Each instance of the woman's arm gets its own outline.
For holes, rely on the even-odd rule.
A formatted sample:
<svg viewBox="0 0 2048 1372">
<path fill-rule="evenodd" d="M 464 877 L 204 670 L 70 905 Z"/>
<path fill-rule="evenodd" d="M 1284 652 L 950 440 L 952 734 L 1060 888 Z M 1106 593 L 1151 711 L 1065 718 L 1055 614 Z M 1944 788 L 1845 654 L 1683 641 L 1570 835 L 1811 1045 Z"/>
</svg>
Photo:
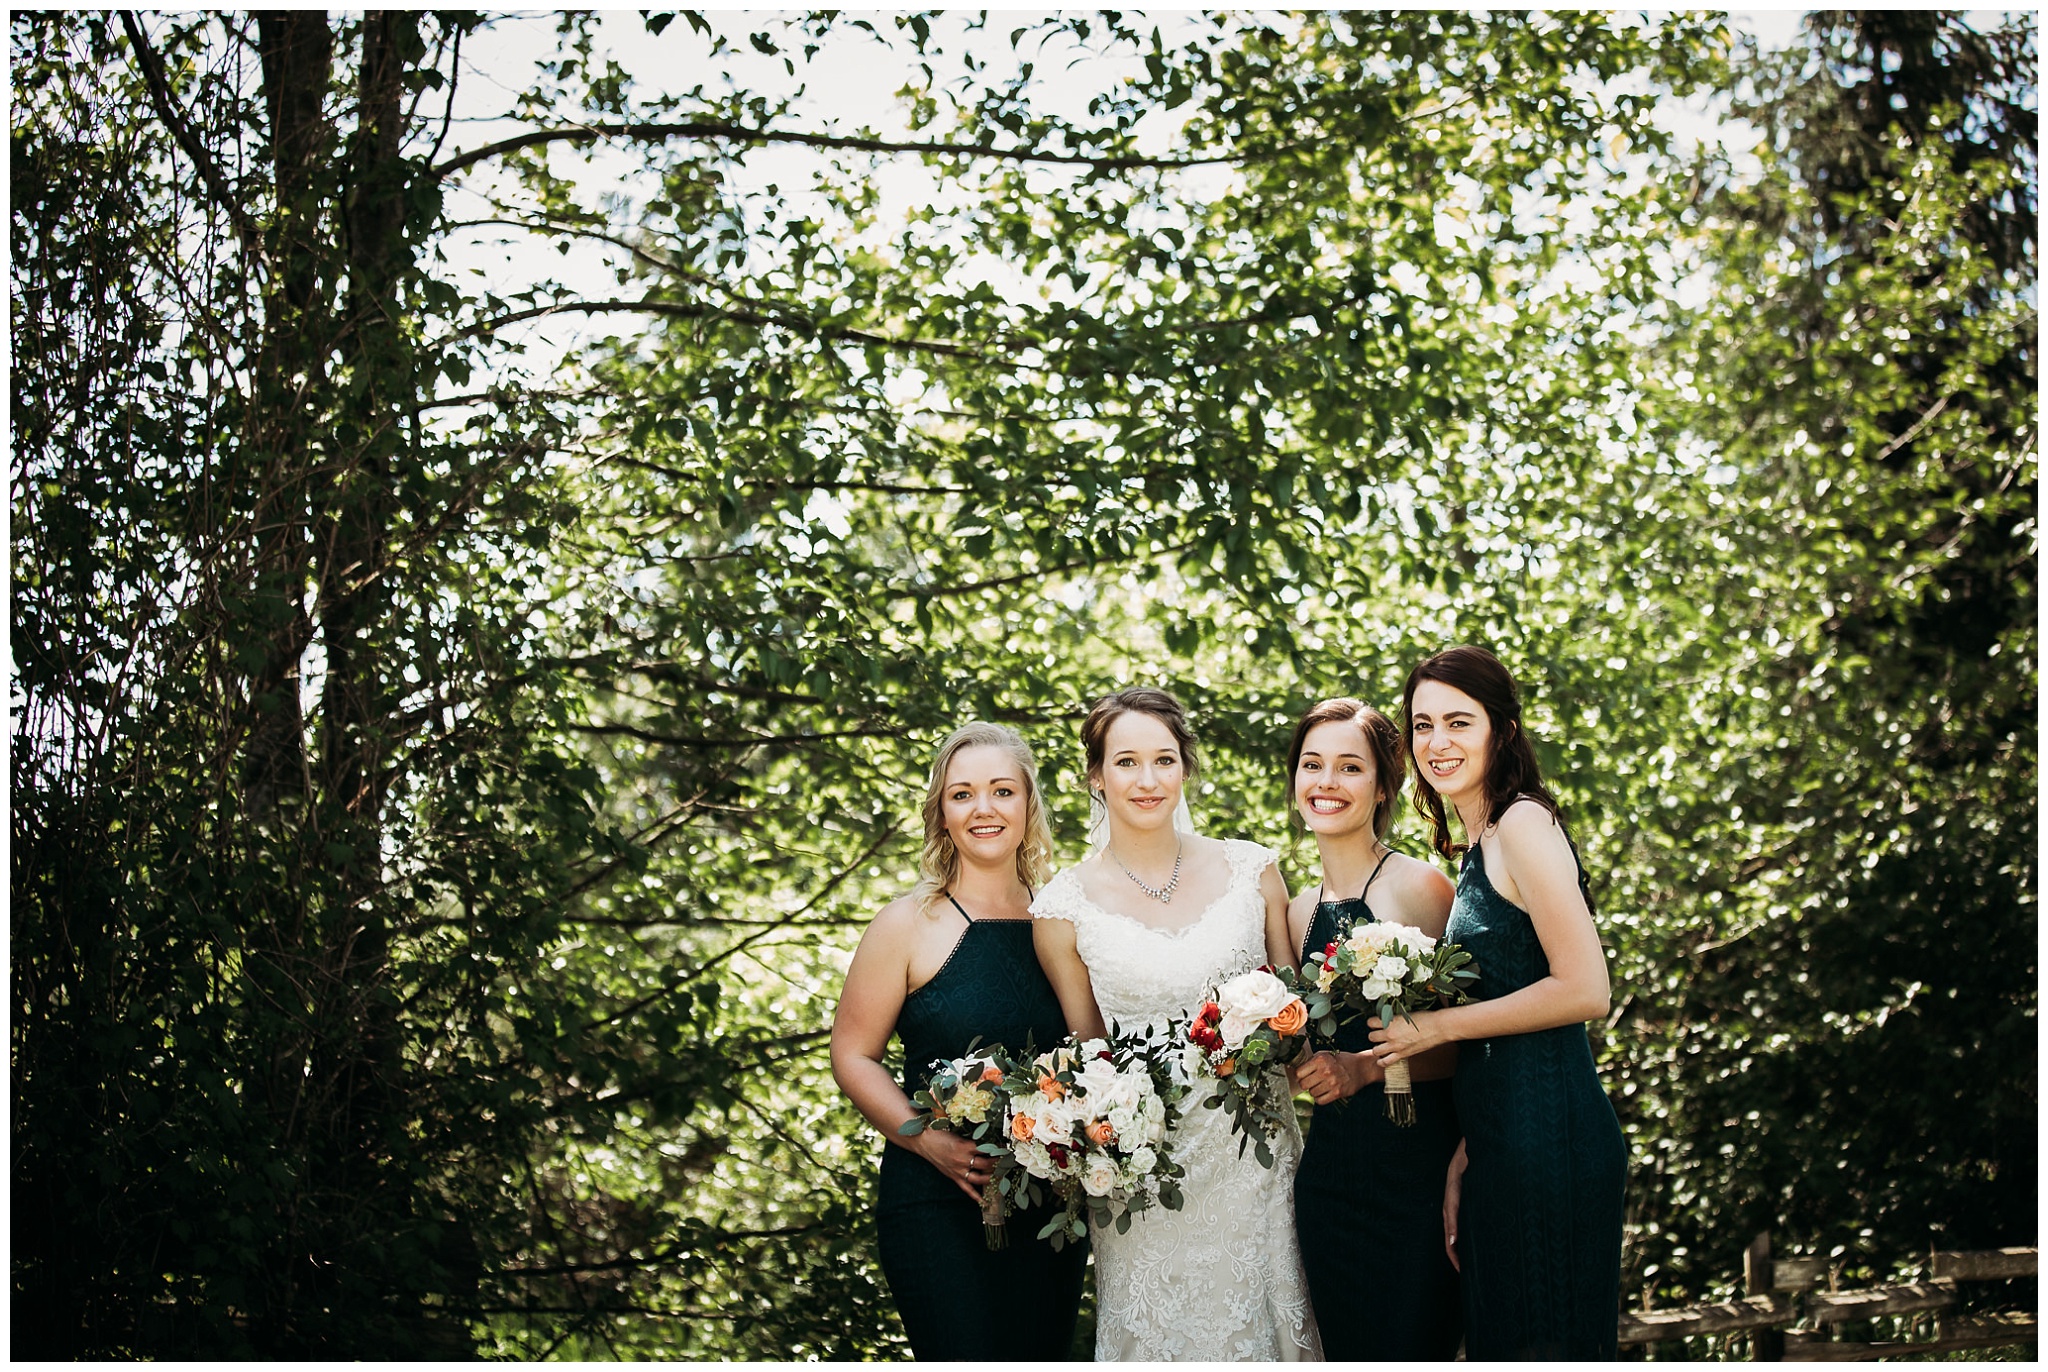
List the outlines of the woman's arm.
<svg viewBox="0 0 2048 1372">
<path fill-rule="evenodd" d="M 1288 915 L 1289 896 L 1276 861 L 1266 867 L 1260 877 L 1260 890 L 1266 904 L 1265 930 L 1269 965 L 1276 969 L 1283 967 L 1300 968 L 1299 952 L 1292 944 Z"/>
<path fill-rule="evenodd" d="M 908 970 L 917 927 L 912 921 L 923 918 L 904 900 L 885 907 L 864 933 L 850 965 L 833 1022 L 830 1057 L 834 1078 L 843 1092 L 890 1143 L 921 1155 L 956 1183 L 971 1198 L 980 1199 L 976 1187 L 989 1178 L 990 1165 L 970 1140 L 947 1131 L 927 1129 L 907 1138 L 897 1130 L 916 1115 L 910 1100 L 882 1063 L 907 993 Z"/>
<path fill-rule="evenodd" d="M 1392 1025 L 1377 1025 L 1371 1036 L 1383 1065 L 1454 1041 L 1536 1031 L 1578 1023 L 1607 1014 L 1610 1002 L 1606 963 L 1595 925 L 1579 888 L 1575 858 L 1561 828 L 1547 809 L 1530 800 L 1512 805 L 1497 828 L 1502 866 L 1511 874 L 1549 964 L 1548 975 L 1506 996 L 1442 1010 L 1418 1012 L 1412 1024 L 1398 1016 Z"/>
<path fill-rule="evenodd" d="M 1443 1205 L 1443 1218 L 1445 1245 L 1448 1258 L 1455 1271 L 1461 1269 L 1456 1246 L 1462 1197 L 1462 1178 L 1469 1165 L 1465 1142 L 1462 1138 L 1448 1167 Z"/>
<path fill-rule="evenodd" d="M 1070 1032 L 1085 1038 L 1107 1037 L 1107 1028 L 1094 996 L 1087 969 L 1079 954 L 1074 924 L 1063 918 L 1035 918 L 1033 926 L 1034 947 L 1041 965 L 1054 989 Z"/>
</svg>

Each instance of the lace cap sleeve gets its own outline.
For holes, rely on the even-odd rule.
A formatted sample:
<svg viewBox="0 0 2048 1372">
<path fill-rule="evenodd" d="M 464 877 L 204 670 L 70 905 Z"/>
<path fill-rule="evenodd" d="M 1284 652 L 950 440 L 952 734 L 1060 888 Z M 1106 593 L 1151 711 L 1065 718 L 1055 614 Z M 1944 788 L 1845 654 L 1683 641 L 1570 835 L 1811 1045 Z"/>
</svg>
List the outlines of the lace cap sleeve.
<svg viewBox="0 0 2048 1372">
<path fill-rule="evenodd" d="M 1277 865 L 1279 858 L 1278 852 L 1250 840 L 1226 840 L 1226 856 L 1235 874 L 1250 878 L 1255 881 L 1267 867 Z"/>
<path fill-rule="evenodd" d="M 1070 867 L 1057 873 L 1040 892 L 1029 908 L 1034 919 L 1059 919 L 1076 923 L 1078 883 Z"/>
</svg>

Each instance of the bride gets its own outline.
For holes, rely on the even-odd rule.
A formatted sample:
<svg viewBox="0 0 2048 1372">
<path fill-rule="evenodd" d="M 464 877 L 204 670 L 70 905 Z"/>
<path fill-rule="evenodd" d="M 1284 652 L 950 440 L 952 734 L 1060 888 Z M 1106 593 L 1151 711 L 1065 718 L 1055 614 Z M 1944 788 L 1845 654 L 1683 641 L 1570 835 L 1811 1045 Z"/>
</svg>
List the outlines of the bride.
<svg viewBox="0 0 2048 1372">
<path fill-rule="evenodd" d="M 1106 813 L 1107 839 L 1090 858 L 1055 875 L 1033 903 L 1035 947 L 1072 1032 L 1100 1037 L 1109 1019 L 1127 1031 L 1193 1010 L 1217 984 L 1263 963 L 1287 962 L 1286 891 L 1272 852 L 1254 843 L 1197 837 L 1186 825 L 1181 791 L 1198 767 L 1180 702 L 1164 691 L 1133 687 L 1096 702 L 1081 729 L 1089 786 Z M 1276 1165 L 1268 1170 L 1232 1136 L 1228 1112 L 1203 1108 L 1198 1085 L 1174 1136 L 1175 1157 L 1184 1167 L 1182 1209 L 1139 1211 L 1127 1233 L 1100 1226 L 1092 1234 L 1097 1271 L 1097 1361 L 1215 1360 L 1256 1361 L 1321 1359 L 1295 1235 L 1292 1188 L 1301 1142 L 1292 1125 L 1272 1142 Z"/>
</svg>

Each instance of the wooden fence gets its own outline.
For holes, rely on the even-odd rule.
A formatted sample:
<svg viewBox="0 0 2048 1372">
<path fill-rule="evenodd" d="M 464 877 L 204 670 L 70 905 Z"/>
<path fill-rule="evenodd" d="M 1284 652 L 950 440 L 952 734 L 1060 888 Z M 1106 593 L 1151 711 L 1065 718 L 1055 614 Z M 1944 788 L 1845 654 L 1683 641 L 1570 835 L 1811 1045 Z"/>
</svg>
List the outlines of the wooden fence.
<svg viewBox="0 0 2048 1372">
<path fill-rule="evenodd" d="M 2036 1247 L 1967 1252 L 1932 1252 L 1924 1280 L 1849 1291 L 1834 1290 L 1824 1258 L 1772 1259 L 1769 1233 L 1759 1235 L 1745 1254 L 1745 1296 L 1737 1300 L 1674 1309 L 1631 1312 L 1620 1317 L 1619 1342 L 1625 1348 L 1705 1335 L 1746 1335 L 1749 1356 L 1756 1360 L 1813 1361 L 1859 1361 L 2035 1343 L 2038 1338 L 2038 1310 L 1957 1314 L 1958 1284 L 2037 1276 Z M 1840 1326 L 1885 1317 L 1909 1317 L 1906 1336 L 1882 1341 L 1853 1341 L 1837 1337 Z"/>
</svg>

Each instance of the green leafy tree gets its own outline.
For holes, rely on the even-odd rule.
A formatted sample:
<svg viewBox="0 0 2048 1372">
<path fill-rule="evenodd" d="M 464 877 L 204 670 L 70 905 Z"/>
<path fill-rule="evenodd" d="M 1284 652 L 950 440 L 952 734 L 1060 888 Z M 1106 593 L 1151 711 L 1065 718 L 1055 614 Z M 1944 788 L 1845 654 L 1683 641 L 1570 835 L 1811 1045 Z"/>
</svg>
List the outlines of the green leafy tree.
<svg viewBox="0 0 2048 1372">
<path fill-rule="evenodd" d="M 1930 1226 L 2031 1193 L 2032 1094 L 2000 1083 L 1959 1128 L 1956 1060 L 2032 1070 L 2031 27 L 1980 39 L 1952 19 L 1824 20 L 1815 65 L 1735 65 L 1715 20 L 1402 12 L 1238 18 L 817 16 L 740 26 L 689 13 L 560 18 L 531 82 L 472 124 L 473 58 L 499 26 L 470 15 L 19 15 L 14 22 L 14 1120 L 17 1348 L 45 1356 L 868 1357 L 902 1352 L 868 1227 L 877 1140 L 831 1087 L 823 1046 L 844 962 L 869 911 L 909 885 L 929 749 L 968 716 L 1015 722 L 1038 744 L 1058 835 L 1071 852 L 1085 815 L 1074 725 L 1090 697 L 1128 681 L 1168 684 L 1195 707 L 1208 765 L 1195 806 L 1208 828 L 1277 843 L 1306 875 L 1275 767 L 1296 712 L 1340 691 L 1392 705 L 1409 664 L 1444 642 L 1486 641 L 1511 663 L 1595 873 L 1619 991 L 1602 1062 L 1636 1149 L 1631 1284 L 1702 1293 L 1758 1226 L 1868 1257 L 1918 1248 Z M 1757 178 L 1682 158 L 1653 118 L 1660 99 L 1738 82 L 1786 124 Z M 818 124 L 795 93 L 819 62 L 907 62 L 908 132 Z M 772 62 L 788 81 L 637 87 L 614 50 L 660 43 L 679 73 Z M 565 250 L 560 280 L 516 259 L 511 282 L 470 273 L 486 234 Z M 1087 103 L 1050 97 L 1035 75 L 1074 60 L 1101 78 Z M 932 188 L 906 220 L 877 189 L 908 165 Z M 593 332 L 555 367 L 543 347 L 566 320 Z M 1934 1167 L 1902 1163 L 1939 1124 Z"/>
<path fill-rule="evenodd" d="M 1642 811 L 1665 854 L 1639 863 L 1645 920 L 1627 982 L 1662 976 L 1668 992 L 1638 1017 L 1659 1043 L 1625 1070 L 1658 1135 L 1639 1256 L 1654 1284 L 1695 1290 L 1761 1228 L 1862 1271 L 1926 1249 L 2032 1243 L 2036 1187 L 2036 365 L 2034 27 L 2024 16 L 1981 33 L 1957 15 L 1928 13 L 1815 14 L 1801 47 L 1747 64 L 1743 111 L 1763 130 L 1762 175 L 1751 182 L 1705 167 L 1696 238 L 1708 299 L 1675 318 L 1654 410 L 1700 443 L 1690 524 L 1646 540 L 1634 584 L 1663 582 L 1705 651 L 1680 723 L 1667 708 L 1646 717 L 1706 766 Z M 1688 506 L 1659 495 L 1659 518 Z"/>
</svg>

